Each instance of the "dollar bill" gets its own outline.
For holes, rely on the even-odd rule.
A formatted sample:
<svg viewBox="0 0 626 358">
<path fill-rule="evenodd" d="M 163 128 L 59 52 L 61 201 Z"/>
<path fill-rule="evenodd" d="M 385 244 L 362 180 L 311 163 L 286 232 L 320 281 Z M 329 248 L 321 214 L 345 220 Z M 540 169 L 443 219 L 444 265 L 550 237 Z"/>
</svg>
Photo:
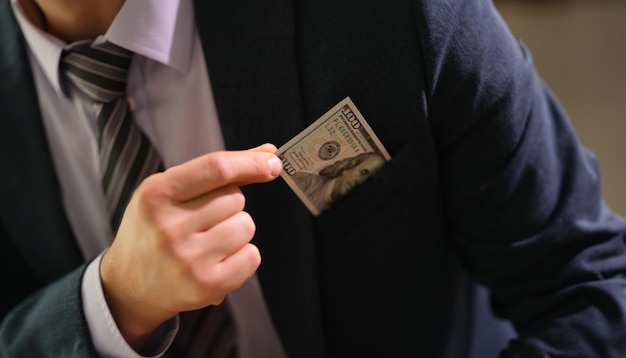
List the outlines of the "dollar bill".
<svg viewBox="0 0 626 358">
<path fill-rule="evenodd" d="M 391 157 L 349 97 L 347 97 L 275 152 L 283 162 L 282 177 L 315 217 L 347 195 L 360 184 L 378 171 Z"/>
</svg>

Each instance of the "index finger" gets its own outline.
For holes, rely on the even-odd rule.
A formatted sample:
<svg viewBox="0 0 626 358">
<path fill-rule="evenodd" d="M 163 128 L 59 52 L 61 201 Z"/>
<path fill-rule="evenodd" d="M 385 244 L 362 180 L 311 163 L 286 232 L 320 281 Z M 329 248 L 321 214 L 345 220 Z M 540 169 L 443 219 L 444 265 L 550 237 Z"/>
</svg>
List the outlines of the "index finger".
<svg viewBox="0 0 626 358">
<path fill-rule="evenodd" d="M 243 185 L 270 181 L 279 176 L 282 169 L 282 161 L 274 154 L 262 149 L 255 148 L 250 150 L 236 151 L 224 151 L 214 152 L 201 156 L 169 169 L 163 173 L 163 179 L 170 185 L 168 192 L 174 200 L 182 202 L 186 201 L 227 185 Z"/>
</svg>

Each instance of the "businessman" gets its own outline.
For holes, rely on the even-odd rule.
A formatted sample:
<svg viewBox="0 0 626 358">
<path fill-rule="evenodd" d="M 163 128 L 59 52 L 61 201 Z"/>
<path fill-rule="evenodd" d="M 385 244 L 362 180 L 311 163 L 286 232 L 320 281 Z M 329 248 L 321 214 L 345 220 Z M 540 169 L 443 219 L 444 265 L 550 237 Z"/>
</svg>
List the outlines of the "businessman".
<svg viewBox="0 0 626 358">
<path fill-rule="evenodd" d="M 213 0 L 140 1 L 0 0 L 0 165 L 0 263 L 4 280 L 0 356 L 202 356 L 225 340 L 205 333 L 195 315 L 221 307 L 234 322 L 236 354 L 242 357 L 339 357 L 362 356 L 425 357 L 469 357 L 475 328 L 495 337 L 500 331 L 494 322 L 478 326 L 476 286 L 488 286 L 492 311 L 515 326 L 517 337 L 503 344 L 496 339 L 479 348 L 500 348 L 504 357 L 623 357 L 626 352 L 626 260 L 624 244 L 625 221 L 603 205 L 594 156 L 579 144 L 563 110 L 535 72 L 529 52 L 513 38 L 490 1 L 283 1 L 246 2 Z M 275 150 L 348 95 L 391 155 L 391 160 L 333 207 L 314 218 L 281 178 Z M 120 118 L 133 117 L 144 151 L 158 158 L 129 198 L 110 205 L 100 176 L 108 170 L 99 145 L 109 132 L 100 120 L 101 113 L 121 113 Z M 67 67 L 82 66 L 70 55 L 88 48 L 126 58 L 128 79 L 114 108 L 88 97 Z M 110 165 L 131 166 L 126 155 Z M 109 78 L 120 82 L 126 69 Z M 123 210 L 108 210 L 121 202 Z"/>
</svg>

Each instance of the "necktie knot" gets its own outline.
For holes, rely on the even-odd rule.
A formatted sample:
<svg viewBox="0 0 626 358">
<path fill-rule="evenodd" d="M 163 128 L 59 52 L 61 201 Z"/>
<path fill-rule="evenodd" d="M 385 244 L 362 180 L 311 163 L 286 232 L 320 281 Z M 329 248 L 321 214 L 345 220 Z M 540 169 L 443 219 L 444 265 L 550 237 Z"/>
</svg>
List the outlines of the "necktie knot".
<svg viewBox="0 0 626 358">
<path fill-rule="evenodd" d="M 84 47 L 71 50 L 64 54 L 61 61 L 61 68 L 64 72 L 69 80 L 73 82 L 79 89 L 96 102 L 107 103 L 117 99 L 125 94 L 127 77 L 132 57 L 132 52 L 111 43 L 107 42 L 101 44 Z"/>
<path fill-rule="evenodd" d="M 110 43 L 105 43 L 73 49 L 65 54 L 61 61 L 60 68 L 78 89 L 100 105 L 93 108 L 99 130 L 98 151 L 101 178 L 113 229 L 116 231 L 124 211 L 133 191 L 145 177 L 162 169 L 161 159 L 151 142 L 135 123 L 125 97 L 127 76 L 133 53 Z"/>
</svg>

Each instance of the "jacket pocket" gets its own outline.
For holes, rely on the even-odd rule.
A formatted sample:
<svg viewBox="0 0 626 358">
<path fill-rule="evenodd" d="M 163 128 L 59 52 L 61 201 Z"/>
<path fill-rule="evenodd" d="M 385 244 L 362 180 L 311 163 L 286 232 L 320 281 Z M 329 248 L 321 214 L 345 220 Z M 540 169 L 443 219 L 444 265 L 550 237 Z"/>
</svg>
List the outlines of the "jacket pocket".
<svg viewBox="0 0 626 358">
<path fill-rule="evenodd" d="M 401 206 L 404 201 L 410 199 L 401 197 L 402 190 L 418 177 L 423 166 L 422 158 L 417 150 L 410 144 L 404 144 L 396 153 L 392 154 L 391 160 L 386 163 L 378 172 L 358 187 L 346 197 L 337 202 L 330 208 L 320 214 L 316 219 L 316 226 L 319 234 L 324 237 L 342 235 L 352 231 L 378 214 L 390 205 Z"/>
</svg>

